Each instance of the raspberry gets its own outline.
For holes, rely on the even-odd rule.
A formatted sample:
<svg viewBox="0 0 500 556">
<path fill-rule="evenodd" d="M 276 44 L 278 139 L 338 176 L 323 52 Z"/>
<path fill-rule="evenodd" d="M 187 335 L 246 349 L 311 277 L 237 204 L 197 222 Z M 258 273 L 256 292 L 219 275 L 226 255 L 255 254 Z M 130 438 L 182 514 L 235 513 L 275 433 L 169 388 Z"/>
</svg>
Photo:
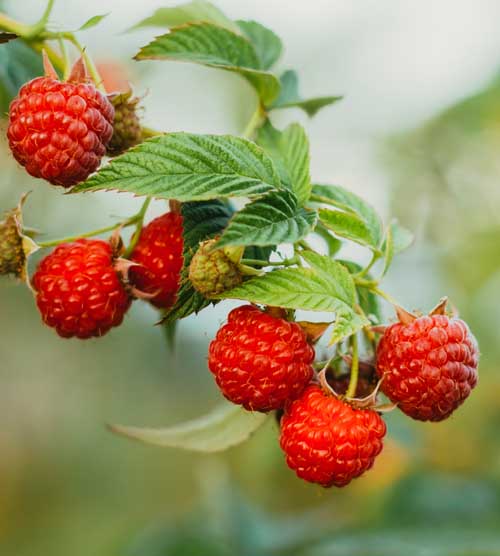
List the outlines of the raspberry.
<svg viewBox="0 0 500 556">
<path fill-rule="evenodd" d="M 465 322 L 456 318 L 450 318 L 442 313 L 417 318 L 405 324 L 401 322 L 393 324 L 386 329 L 379 343 L 377 351 L 377 374 L 383 379 L 382 390 L 392 402 L 397 404 L 404 413 L 415 419 L 425 421 L 440 421 L 446 418 L 467 398 L 477 382 L 478 350 L 477 343 Z"/>
<path fill-rule="evenodd" d="M 53 184 L 68 187 L 83 181 L 97 169 L 113 132 L 112 124 L 114 115 L 113 107 L 106 97 L 90 83 L 62 82 L 52 77 L 38 77 L 25 84 L 10 105 L 8 130 L 7 134 L 11 151 L 18 162 L 25 167 L 28 173 L 34 177 L 43 178 Z"/>
<path fill-rule="evenodd" d="M 281 428 L 280 445 L 286 455 L 287 464 L 301 479 L 327 487 L 335 486 L 343 487 L 372 467 L 375 457 L 381 452 L 383 445 L 382 440 L 386 432 L 385 423 L 376 411 L 369 409 L 356 409 L 347 403 L 331 395 L 326 395 L 318 385 L 310 385 L 300 397 L 288 405 L 281 420 Z"/>
<path fill-rule="evenodd" d="M 210 343 L 208 365 L 225 397 L 234 403 L 243 405 L 246 409 L 264 412 L 283 407 L 286 401 L 300 395 L 310 381 L 313 375 L 311 364 L 314 358 L 314 350 L 307 342 L 306 336 L 299 325 L 270 315 L 250 305 L 236 308 L 229 313 L 227 324 L 220 328 L 215 339 Z"/>
<path fill-rule="evenodd" d="M 107 96 L 115 110 L 113 125 L 113 135 L 107 147 L 107 154 L 110 156 L 117 156 L 140 142 L 142 137 L 142 130 L 139 119 L 137 115 L 137 105 L 140 99 L 132 98 L 131 91 L 123 93 L 117 93 Z"/>
<path fill-rule="evenodd" d="M 80 239 L 73 243 L 62 244 L 40 262 L 32 281 L 36 294 L 36 301 L 44 322 L 55 329 L 60 336 L 67 338 L 75 336 L 84 339 L 95 336 L 102 336 L 112 328 L 119 325 L 130 305 L 130 299 L 113 267 L 113 256 L 110 244 L 101 240 Z"/>
<path fill-rule="evenodd" d="M 205 297 L 209 298 L 214 296 L 239 285 L 242 281 L 243 277 L 238 264 L 231 259 L 226 249 L 219 249 L 213 250 L 214 245 L 217 243 L 218 239 L 213 239 L 201 243 L 190 264 L 189 271 L 189 278 L 194 288 Z"/>
<path fill-rule="evenodd" d="M 167 308 L 175 302 L 180 283 L 180 274 L 183 264 L 183 235 L 182 216 L 173 212 L 169 212 L 155 219 L 142 229 L 139 239 L 131 255 L 131 260 L 139 265 L 131 267 L 129 273 L 129 280 L 136 288 L 146 293 L 155 294 L 149 301 L 158 308 Z"/>
</svg>

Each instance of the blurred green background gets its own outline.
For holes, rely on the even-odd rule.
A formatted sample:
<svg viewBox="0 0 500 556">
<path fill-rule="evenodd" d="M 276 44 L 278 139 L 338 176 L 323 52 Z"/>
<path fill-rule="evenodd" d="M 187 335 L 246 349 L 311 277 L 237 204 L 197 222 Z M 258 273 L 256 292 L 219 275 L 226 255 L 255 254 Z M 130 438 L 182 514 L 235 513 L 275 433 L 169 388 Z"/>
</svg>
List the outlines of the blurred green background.
<svg viewBox="0 0 500 556">
<path fill-rule="evenodd" d="M 343 490 L 325 490 L 300 482 L 286 467 L 277 443 L 277 426 L 270 422 L 245 444 L 220 455 L 203 455 L 144 446 L 110 435 L 104 424 L 167 425 L 206 413 L 221 398 L 206 367 L 206 347 L 231 306 L 227 302 L 180 323 L 175 353 L 169 352 L 153 309 L 136 302 L 122 326 L 98 341 L 64 341 L 41 324 L 30 291 L 4 278 L 0 284 L 0 554 L 8 556 L 268 556 L 472 556 L 500 554 L 500 398 L 498 314 L 500 307 L 500 79 L 496 78 L 498 66 L 500 5 L 494 1 L 353 2 L 313 0 L 291 8 L 289 2 L 226 0 L 217 3 L 233 18 L 257 18 L 281 35 L 287 48 L 282 65 L 299 69 L 305 94 L 346 94 L 346 99 L 310 121 L 294 111 L 278 115 L 277 126 L 298 118 L 311 133 L 313 175 L 318 181 L 342 184 L 369 199 L 387 218 L 393 214 L 417 234 L 415 246 L 396 261 L 384 287 L 409 308 L 428 309 L 447 293 L 478 337 L 482 353 L 479 385 L 468 402 L 448 421 L 438 424 L 413 423 L 396 411 L 386 416 L 389 431 L 385 448 L 372 471 Z M 235 76 L 181 64 L 128 62 L 132 54 L 154 34 L 153 30 L 124 35 L 120 32 L 168 1 L 142 0 L 140 14 L 136 2 L 58 0 L 53 19 L 66 28 L 76 28 L 95 13 L 112 12 L 101 26 L 81 36 L 109 78 L 131 79 L 138 94 L 146 93 L 144 120 L 155 127 L 196 132 L 240 133 L 254 108 L 253 92 Z M 26 207 L 25 223 L 53 238 L 99 227 L 134 211 L 139 201 L 126 195 L 100 194 L 65 197 L 61 191 L 29 178 L 9 157 L 2 120 L 0 209 L 13 207 L 23 191 L 33 190 Z M 33 22 L 45 3 L 40 0 L 3 2 L 10 14 Z M 0 53 L 0 78 L 7 72 L 22 80 L 24 65 L 11 65 L 2 45 Z M 166 206 L 156 202 L 151 214 L 159 214 Z M 10 92 L 1 90 L 0 101 L 3 105 Z M 366 254 L 356 250 L 352 253 L 366 261 Z"/>
</svg>

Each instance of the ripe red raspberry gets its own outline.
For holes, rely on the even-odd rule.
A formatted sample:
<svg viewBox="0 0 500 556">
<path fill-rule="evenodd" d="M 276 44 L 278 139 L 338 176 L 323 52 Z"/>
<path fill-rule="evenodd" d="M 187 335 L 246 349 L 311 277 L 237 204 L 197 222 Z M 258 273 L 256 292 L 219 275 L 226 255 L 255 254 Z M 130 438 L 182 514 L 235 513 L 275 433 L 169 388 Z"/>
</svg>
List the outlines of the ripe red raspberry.
<svg viewBox="0 0 500 556">
<path fill-rule="evenodd" d="M 343 487 L 372 467 L 375 457 L 381 452 L 383 445 L 382 440 L 386 432 L 385 423 L 376 411 L 369 409 L 357 409 L 332 395 L 326 395 L 318 385 L 310 385 L 301 396 L 286 407 L 281 422 L 280 445 L 286 455 L 287 464 L 302 479 L 328 487 L 334 486 Z"/>
<path fill-rule="evenodd" d="M 169 212 L 155 219 L 142 229 L 139 239 L 131 255 L 131 260 L 139 265 L 131 267 L 129 271 L 129 281 L 140 291 L 151 294 L 157 293 L 149 301 L 158 308 L 167 308 L 174 304 L 180 283 L 180 274 L 183 264 L 183 235 L 182 216 L 173 212 Z"/>
<path fill-rule="evenodd" d="M 246 409 L 264 412 L 283 407 L 286 401 L 295 398 L 300 395 L 310 381 L 313 375 L 311 364 L 314 358 L 314 350 L 307 342 L 305 334 L 298 324 L 268 314 L 251 305 L 237 307 L 229 313 L 227 323 L 219 329 L 215 339 L 210 343 L 208 365 L 225 397 L 234 403 L 243 405 Z"/>
<path fill-rule="evenodd" d="M 401 321 L 388 327 L 379 343 L 377 351 L 377 374 L 383 379 L 381 390 L 406 414 L 415 419 L 425 421 L 439 421 L 448 417 L 468 396 L 477 383 L 478 349 L 477 342 L 464 321 L 441 314 L 418 317 L 405 325 Z"/>
<path fill-rule="evenodd" d="M 67 338 L 76 336 L 83 339 L 95 336 L 102 336 L 112 328 L 119 325 L 130 305 L 130 299 L 113 267 L 113 256 L 110 244 L 101 240 L 80 239 L 73 243 L 62 244 L 40 262 L 32 280 L 33 286 L 36 291 L 36 301 L 44 322 L 55 329 L 60 336 Z"/>
<path fill-rule="evenodd" d="M 53 184 L 68 187 L 83 181 L 97 169 L 113 133 L 114 109 L 109 100 L 90 83 L 62 82 L 52 77 L 38 77 L 25 84 L 10 105 L 8 130 L 7 134 L 11 151 L 18 162 L 34 177 L 43 178 Z"/>
</svg>

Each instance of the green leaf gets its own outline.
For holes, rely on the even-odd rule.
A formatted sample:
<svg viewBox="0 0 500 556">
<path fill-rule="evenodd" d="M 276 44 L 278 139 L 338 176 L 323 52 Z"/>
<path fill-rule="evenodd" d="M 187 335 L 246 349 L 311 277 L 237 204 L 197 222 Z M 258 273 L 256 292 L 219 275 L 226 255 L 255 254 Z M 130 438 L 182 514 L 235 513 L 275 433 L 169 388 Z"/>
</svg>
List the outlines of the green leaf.
<svg viewBox="0 0 500 556">
<path fill-rule="evenodd" d="M 259 130 L 256 142 L 265 149 L 274 161 L 284 185 L 293 191 L 297 197 L 299 206 L 304 205 L 308 200 L 311 193 L 310 170 L 309 142 L 303 127 L 295 123 L 290 125 L 282 132 L 273 127 L 268 119 Z"/>
<path fill-rule="evenodd" d="M 280 85 L 276 77 L 272 74 L 261 70 L 259 58 L 251 43 L 245 38 L 223 27 L 209 23 L 195 23 L 173 28 L 171 32 L 156 38 L 140 50 L 134 59 L 141 60 L 167 60 L 196 63 L 236 73 L 245 78 L 256 90 L 263 103 L 268 104 L 272 102 L 279 93 Z"/>
<path fill-rule="evenodd" d="M 278 97 L 270 107 L 270 109 L 299 108 L 305 111 L 309 117 L 313 117 L 319 110 L 336 102 L 342 99 L 342 96 L 331 96 L 317 97 L 304 100 L 299 93 L 299 86 L 297 73 L 291 69 L 283 73 L 280 78 L 281 89 Z"/>
<path fill-rule="evenodd" d="M 275 64 L 280 57 L 283 49 L 282 43 L 279 37 L 271 30 L 257 22 L 253 21 L 244 21 L 240 20 L 236 22 L 245 35 L 253 45 L 258 57 L 260 69 L 268 70 Z"/>
<path fill-rule="evenodd" d="M 352 306 L 354 302 L 354 285 L 347 269 L 337 262 L 309 251 L 304 257 L 312 268 L 295 268 L 279 269 L 249 280 L 236 288 L 220 295 L 219 298 L 240 299 L 262 304 L 294 309 L 301 309 L 315 311 L 339 312 L 343 314 L 354 314 Z"/>
<path fill-rule="evenodd" d="M 371 205 L 355 194 L 342 187 L 334 185 L 313 185 L 312 192 L 314 202 L 322 202 L 334 206 L 343 211 L 354 215 L 360 218 L 364 223 L 369 231 L 373 247 L 379 248 L 383 233 L 381 219 Z"/>
<path fill-rule="evenodd" d="M 319 211 L 319 217 L 321 221 L 326 227 L 337 235 L 366 246 L 373 248 L 377 248 L 376 243 L 365 222 L 357 215 L 350 213 L 321 208 Z"/>
<path fill-rule="evenodd" d="M 37 76 L 44 75 L 41 56 L 33 51 L 21 41 L 15 40 L 0 46 L 0 110 L 1 116 L 5 116 L 8 111 L 10 102 L 17 94 L 22 85 Z"/>
<path fill-rule="evenodd" d="M 327 253 L 329 257 L 333 257 L 340 249 L 342 245 L 342 241 L 337 238 L 319 221 L 316 226 L 314 232 L 325 241 L 327 249 Z"/>
<path fill-rule="evenodd" d="M 346 267 L 340 263 L 326 256 L 310 251 L 303 251 L 301 256 L 309 265 L 325 278 L 332 281 L 336 295 L 340 299 L 351 309 L 355 301 L 355 286 L 351 275 Z"/>
<path fill-rule="evenodd" d="M 332 331 L 329 343 L 331 345 L 338 343 L 358 332 L 371 324 L 369 320 L 362 316 L 356 313 L 351 313 L 337 312 L 336 319 L 333 325 Z"/>
<path fill-rule="evenodd" d="M 149 195 L 159 198 L 191 201 L 233 197 L 253 197 L 281 187 L 279 177 L 271 160 L 260 147 L 245 139 L 230 136 L 202 135 L 183 133 L 172 133 L 152 138 L 112 160 L 97 173 L 92 176 L 85 182 L 73 188 L 72 192 L 107 190 L 116 190 L 130 192 L 139 195 Z"/>
<path fill-rule="evenodd" d="M 232 213 L 231 207 L 217 200 L 209 201 L 183 203 L 181 207 L 181 213 L 183 217 L 183 267 L 181 273 L 181 286 L 177 296 L 176 303 L 164 314 L 164 322 L 167 324 L 188 316 L 193 313 L 197 313 L 212 303 L 195 290 L 188 279 L 189 267 L 192 257 L 196 252 L 200 242 L 210 239 L 219 234 L 227 225 Z"/>
<path fill-rule="evenodd" d="M 149 444 L 165 447 L 171 447 L 200 452 L 210 453 L 223 451 L 248 439 L 252 433 L 262 426 L 269 416 L 263 413 L 253 412 L 248 412 L 241 407 L 224 401 L 210 413 L 202 417 L 173 426 L 159 429 L 132 427 L 117 425 L 110 426 L 111 430 L 116 433 Z"/>
<path fill-rule="evenodd" d="M 311 211 L 298 207 L 297 199 L 292 192 L 284 190 L 279 192 L 269 194 L 247 205 L 234 215 L 217 245 L 221 247 L 230 245 L 241 246 L 253 245 L 258 246 L 270 246 L 282 243 L 294 243 L 307 235 L 315 225 L 317 217 L 316 211 Z"/>
<path fill-rule="evenodd" d="M 394 256 L 408 248 L 413 243 L 414 239 L 412 232 L 400 225 L 396 219 L 394 219 L 387 228 L 386 237 L 383 248 L 385 260 L 382 276 L 386 274 L 393 260 Z"/>
<path fill-rule="evenodd" d="M 157 9 L 152 16 L 143 20 L 134 26 L 131 30 L 144 27 L 163 27 L 170 28 L 190 23 L 209 22 L 224 27 L 236 33 L 240 32 L 239 26 L 226 16 L 213 4 L 205 1 L 196 0 L 174 7 Z"/>
<path fill-rule="evenodd" d="M 374 317 L 377 322 L 382 322 L 382 315 L 378 296 L 364 286 L 356 285 L 356 289 L 358 296 L 358 301 L 361 308 L 366 315 Z M 339 262 L 348 268 L 349 272 L 352 274 L 360 272 L 363 268 L 360 264 L 351 261 L 341 260 Z M 373 277 L 368 273 L 365 278 L 370 281 Z"/>
<path fill-rule="evenodd" d="M 105 18 L 109 15 L 109 13 L 105 13 L 107 14 L 97 15 L 92 17 L 83 24 L 77 31 L 81 31 L 86 30 L 92 28 L 96 26 Z"/>
</svg>

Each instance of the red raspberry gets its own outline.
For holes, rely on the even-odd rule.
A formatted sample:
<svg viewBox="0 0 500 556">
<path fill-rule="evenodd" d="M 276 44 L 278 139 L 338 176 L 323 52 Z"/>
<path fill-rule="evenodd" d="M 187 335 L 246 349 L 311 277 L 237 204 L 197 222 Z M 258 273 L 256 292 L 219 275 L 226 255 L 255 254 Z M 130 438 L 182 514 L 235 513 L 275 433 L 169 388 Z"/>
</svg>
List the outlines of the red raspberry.
<svg viewBox="0 0 500 556">
<path fill-rule="evenodd" d="M 383 379 L 382 390 L 406 414 L 415 419 L 425 421 L 439 421 L 448 417 L 468 396 L 477 383 L 478 349 L 477 342 L 464 321 L 439 314 L 429 316 L 422 316 L 407 324 L 399 322 L 388 327 L 379 343 L 377 351 L 377 374 Z"/>
<path fill-rule="evenodd" d="M 55 329 L 60 336 L 67 338 L 76 336 L 83 339 L 95 336 L 102 336 L 113 327 L 119 325 L 130 305 L 130 299 L 113 267 L 113 256 L 110 244 L 101 240 L 80 239 L 73 243 L 62 244 L 40 262 L 32 280 L 33 286 L 36 291 L 36 301 L 44 322 Z"/>
<path fill-rule="evenodd" d="M 302 479 L 328 487 L 334 486 L 343 487 L 372 467 L 375 457 L 381 452 L 383 445 L 382 440 L 386 432 L 385 423 L 376 411 L 369 409 L 356 409 L 347 403 L 331 395 L 326 395 L 318 385 L 310 385 L 302 396 L 287 406 L 281 421 L 280 445 L 286 455 L 287 464 Z"/>
<path fill-rule="evenodd" d="M 43 178 L 53 184 L 68 187 L 83 181 L 98 168 L 99 164 L 113 133 L 114 109 L 109 100 L 90 83 L 61 82 L 51 77 L 38 77 L 25 84 L 10 105 L 9 124 L 7 134 L 10 147 L 15 158 L 34 177 Z"/>
<path fill-rule="evenodd" d="M 146 293 L 158 293 L 148 301 L 158 308 L 167 308 L 175 302 L 180 283 L 180 274 L 183 264 L 183 235 L 182 216 L 176 213 L 170 212 L 155 219 L 142 229 L 139 239 L 131 255 L 131 260 L 141 265 L 131 267 L 129 273 L 129 280 L 136 288 Z"/>
<path fill-rule="evenodd" d="M 283 407 L 286 401 L 300 395 L 310 381 L 313 375 L 311 364 L 314 358 L 314 350 L 307 342 L 306 336 L 299 325 L 270 315 L 251 305 L 237 307 L 229 313 L 227 324 L 221 327 L 209 348 L 209 369 L 215 376 L 216 381 L 224 396 L 234 403 L 243 405 L 246 409 L 264 412 Z"/>
</svg>

